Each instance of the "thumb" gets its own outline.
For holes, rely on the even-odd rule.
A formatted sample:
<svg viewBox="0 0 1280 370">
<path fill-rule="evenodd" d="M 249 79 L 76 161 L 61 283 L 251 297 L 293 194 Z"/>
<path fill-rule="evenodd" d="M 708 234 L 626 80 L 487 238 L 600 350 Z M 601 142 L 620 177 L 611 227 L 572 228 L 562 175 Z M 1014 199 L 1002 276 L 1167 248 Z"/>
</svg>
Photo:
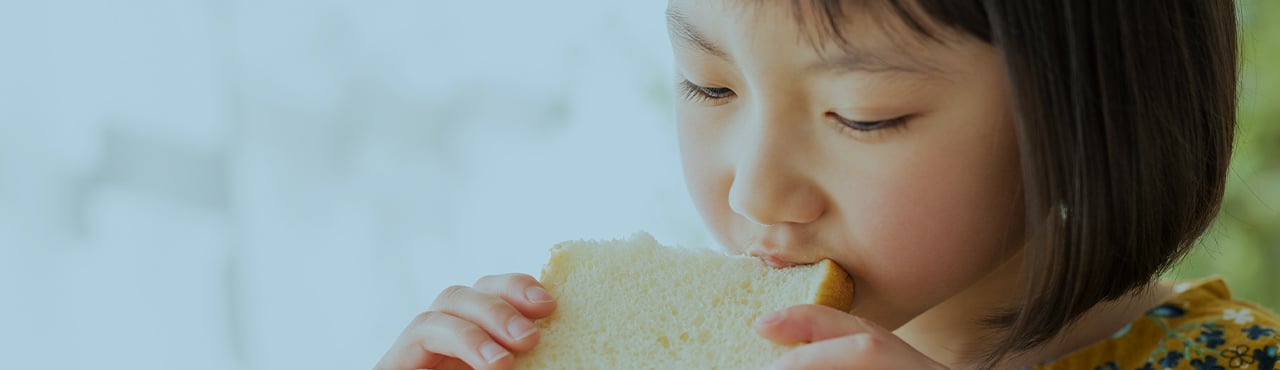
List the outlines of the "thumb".
<svg viewBox="0 0 1280 370">
<path fill-rule="evenodd" d="M 861 333 L 888 334 L 886 330 L 867 320 L 826 306 L 808 304 L 793 306 L 783 310 L 763 315 L 755 321 L 754 328 L 758 335 L 775 343 L 788 345 L 809 343 Z"/>
</svg>

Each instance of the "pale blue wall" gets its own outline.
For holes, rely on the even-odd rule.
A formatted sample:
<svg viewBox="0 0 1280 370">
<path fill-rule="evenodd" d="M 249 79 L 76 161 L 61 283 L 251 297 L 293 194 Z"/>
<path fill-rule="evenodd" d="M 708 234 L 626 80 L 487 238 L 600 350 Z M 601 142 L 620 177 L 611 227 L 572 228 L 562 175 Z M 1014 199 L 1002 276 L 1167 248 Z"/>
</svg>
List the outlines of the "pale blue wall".
<svg viewBox="0 0 1280 370">
<path fill-rule="evenodd" d="M 664 243 L 709 244 L 682 187 L 667 86 L 672 78 L 661 1 L 381 1 L 6 0 L 0 4 L 0 297 L 0 369 L 357 369 L 371 367 L 405 324 L 447 285 L 472 283 L 480 275 L 513 271 L 537 274 L 550 244 L 570 238 L 624 236 L 638 229 L 652 230 Z"/>
</svg>

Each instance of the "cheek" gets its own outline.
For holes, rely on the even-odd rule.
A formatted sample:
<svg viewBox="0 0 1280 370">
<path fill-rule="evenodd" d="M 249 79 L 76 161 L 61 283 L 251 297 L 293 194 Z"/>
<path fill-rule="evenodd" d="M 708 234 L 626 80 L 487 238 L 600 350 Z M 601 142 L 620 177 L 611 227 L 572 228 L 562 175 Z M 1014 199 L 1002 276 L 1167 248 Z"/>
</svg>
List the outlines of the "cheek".
<svg viewBox="0 0 1280 370">
<path fill-rule="evenodd" d="M 677 103 L 676 113 L 677 133 L 685 183 L 691 198 L 704 223 L 717 241 L 722 245 L 727 247 L 733 245 L 727 238 L 733 218 L 727 204 L 730 174 L 729 165 L 720 153 L 724 152 L 721 135 L 713 121 L 714 117 L 696 113 L 688 109 L 681 108 L 681 103 Z"/>
<path fill-rule="evenodd" d="M 1000 193 L 981 187 L 943 181 L 934 183 L 922 182 L 893 186 L 894 190 L 883 193 L 866 211 L 866 224 L 871 225 L 868 235 L 877 240 L 869 241 L 870 245 L 893 246 L 889 248 L 876 248 L 882 253 L 891 253 L 903 258 L 888 258 L 889 261 L 912 261 L 913 263 L 971 258 L 978 259 L 999 251 L 1001 237 L 1014 219 L 1007 192 Z M 987 184 L 999 188 L 1008 188 L 995 184 Z"/>
<path fill-rule="evenodd" d="M 934 150 L 915 150 L 913 157 L 921 160 L 888 165 L 876 183 L 864 183 L 863 206 L 856 210 L 849 220 L 860 245 L 864 245 L 869 270 L 873 272 L 869 278 L 897 289 L 908 289 L 936 298 L 948 294 L 993 270 L 1018 248 L 1021 238 L 1022 204 L 1018 189 L 1019 177 L 1016 158 L 1007 152 L 950 150 L 933 145 Z"/>
</svg>

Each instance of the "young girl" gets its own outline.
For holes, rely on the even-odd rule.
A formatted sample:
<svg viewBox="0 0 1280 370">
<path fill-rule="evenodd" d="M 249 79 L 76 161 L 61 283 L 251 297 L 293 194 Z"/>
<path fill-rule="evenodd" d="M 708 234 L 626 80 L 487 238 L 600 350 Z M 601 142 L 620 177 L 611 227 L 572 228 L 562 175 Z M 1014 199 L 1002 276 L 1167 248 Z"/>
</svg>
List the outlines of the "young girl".
<svg viewBox="0 0 1280 370">
<path fill-rule="evenodd" d="M 987 368 L 1020 369 L 1276 368 L 1280 323 L 1276 316 L 1248 303 L 1233 301 L 1220 280 L 1175 285 L 1155 282 L 1156 275 L 1185 252 L 1216 216 L 1233 139 L 1237 64 L 1234 6 L 1230 1 L 994 1 L 930 0 L 836 1 L 671 0 L 667 15 L 678 75 L 678 131 L 689 192 L 717 241 L 730 251 L 755 256 L 778 268 L 831 258 L 851 273 L 856 283 L 855 309 L 848 313 L 806 304 L 763 316 L 754 325 L 759 336 L 781 343 L 802 343 L 773 365 L 783 369 Z M 556 304 L 530 275 L 484 277 L 473 287 L 450 287 L 406 329 L 377 367 L 383 369 L 506 369 L 512 362 L 511 353 L 531 349 L 539 339 L 531 321 L 551 314 Z"/>
</svg>

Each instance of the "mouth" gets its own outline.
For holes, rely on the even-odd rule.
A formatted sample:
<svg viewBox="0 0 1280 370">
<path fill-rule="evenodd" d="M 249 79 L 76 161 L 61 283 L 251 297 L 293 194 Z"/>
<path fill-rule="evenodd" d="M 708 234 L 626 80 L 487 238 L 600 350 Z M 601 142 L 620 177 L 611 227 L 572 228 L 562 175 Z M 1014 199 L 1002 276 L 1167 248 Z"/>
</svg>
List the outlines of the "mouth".
<svg viewBox="0 0 1280 370">
<path fill-rule="evenodd" d="M 772 268 L 778 269 L 811 264 L 815 263 L 818 261 L 808 262 L 802 262 L 789 260 L 776 255 L 761 252 L 753 249 L 750 253 L 751 257 L 756 257 L 767 265 Z"/>
<path fill-rule="evenodd" d="M 816 263 L 824 259 L 817 255 L 818 250 L 813 245 L 807 238 L 799 238 L 795 230 L 782 229 L 780 228 L 758 233 L 754 233 L 746 238 L 745 243 L 740 244 L 747 255 L 758 258 L 768 266 L 777 269 Z"/>
<path fill-rule="evenodd" d="M 800 265 L 800 264 L 783 261 L 779 259 L 774 257 L 766 256 L 761 258 L 767 265 L 773 268 L 778 269 L 796 266 Z"/>
</svg>

